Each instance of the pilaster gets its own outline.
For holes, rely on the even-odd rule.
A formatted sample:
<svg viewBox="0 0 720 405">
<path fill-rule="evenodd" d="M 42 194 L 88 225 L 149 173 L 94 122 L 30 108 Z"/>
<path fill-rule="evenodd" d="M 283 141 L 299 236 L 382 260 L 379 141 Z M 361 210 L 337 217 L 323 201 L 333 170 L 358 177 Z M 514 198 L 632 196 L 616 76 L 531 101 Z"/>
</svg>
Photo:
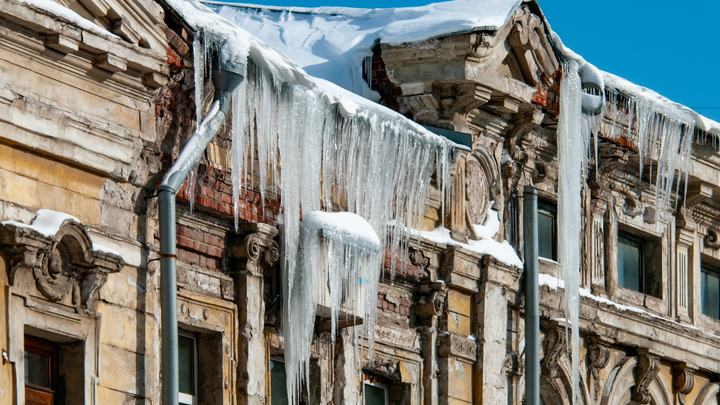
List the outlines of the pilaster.
<svg viewBox="0 0 720 405">
<path fill-rule="evenodd" d="M 242 405 L 268 404 L 266 394 L 266 378 L 269 361 L 264 332 L 265 325 L 264 274 L 269 273 L 279 258 L 279 247 L 273 238 L 278 235 L 278 230 L 271 226 L 259 223 L 250 223 L 240 227 L 237 234 L 231 235 L 228 252 L 236 288 L 236 297 L 239 310 L 239 337 L 238 374 L 238 403 Z"/>
</svg>

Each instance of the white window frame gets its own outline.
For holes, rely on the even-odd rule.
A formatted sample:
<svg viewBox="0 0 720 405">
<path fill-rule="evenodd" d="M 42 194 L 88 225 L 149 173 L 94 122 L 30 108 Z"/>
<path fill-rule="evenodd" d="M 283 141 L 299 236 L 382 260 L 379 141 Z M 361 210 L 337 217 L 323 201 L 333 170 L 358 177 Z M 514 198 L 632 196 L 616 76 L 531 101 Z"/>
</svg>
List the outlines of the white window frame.
<svg viewBox="0 0 720 405">
<path fill-rule="evenodd" d="M 192 395 L 184 393 L 178 392 L 179 405 L 197 405 L 198 401 L 198 374 L 197 335 L 194 333 L 179 329 L 178 330 L 178 336 L 182 336 L 193 340 L 193 348 L 194 382 L 194 390 L 197 395 Z"/>
</svg>

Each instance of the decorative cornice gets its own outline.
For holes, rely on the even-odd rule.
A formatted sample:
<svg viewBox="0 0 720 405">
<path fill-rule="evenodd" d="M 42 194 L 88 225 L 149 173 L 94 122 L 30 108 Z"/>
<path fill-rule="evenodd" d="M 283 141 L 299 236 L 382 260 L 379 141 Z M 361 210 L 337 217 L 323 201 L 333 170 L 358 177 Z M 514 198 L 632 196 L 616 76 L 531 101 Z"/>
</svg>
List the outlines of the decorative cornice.
<svg viewBox="0 0 720 405">
<path fill-rule="evenodd" d="M 694 228 L 695 224 L 692 213 L 696 205 L 712 197 L 713 195 L 713 189 L 710 185 L 703 183 L 695 183 L 689 185 L 686 192 L 683 200 L 679 202 L 676 214 L 677 229 L 682 229 L 687 227 Z"/>
<path fill-rule="evenodd" d="M 84 226 L 71 219 L 64 221 L 55 234 L 51 236 L 46 236 L 27 226 L 19 224 L 0 224 L 0 249 L 4 249 L 9 260 L 8 277 L 10 284 L 15 286 L 20 274 L 31 274 L 37 290 L 43 298 L 49 302 L 60 303 L 73 308 L 80 313 L 94 313 L 94 304 L 99 290 L 105 283 L 109 274 L 119 272 L 124 265 L 123 259 L 115 254 L 94 250 L 92 242 Z"/>
<path fill-rule="evenodd" d="M 231 259 L 238 259 L 236 265 L 231 267 L 235 269 L 235 272 L 246 272 L 256 276 L 263 276 L 265 268 L 270 268 L 278 261 L 280 256 L 278 243 L 273 239 L 278 233 L 277 228 L 261 223 L 249 223 L 239 226 L 237 233 L 231 234 L 227 252 Z"/>
</svg>

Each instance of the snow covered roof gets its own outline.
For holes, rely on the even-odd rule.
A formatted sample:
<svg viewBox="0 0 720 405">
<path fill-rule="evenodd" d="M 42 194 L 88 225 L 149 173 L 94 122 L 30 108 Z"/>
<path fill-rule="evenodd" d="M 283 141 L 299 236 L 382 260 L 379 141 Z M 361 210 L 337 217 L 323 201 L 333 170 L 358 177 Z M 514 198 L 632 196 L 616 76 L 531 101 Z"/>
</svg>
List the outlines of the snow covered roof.
<svg viewBox="0 0 720 405">
<path fill-rule="evenodd" d="M 334 7 L 308 8 L 283 8 L 209 1 L 205 2 L 219 14 L 257 36 L 265 42 L 283 52 L 311 75 L 323 78 L 346 89 L 358 92 L 353 86 L 353 81 L 357 76 L 353 69 L 361 66 L 362 58 L 372 54 L 371 49 L 377 42 L 396 45 L 411 42 L 417 42 L 436 37 L 480 30 L 494 30 L 503 26 L 522 1 L 518 0 L 457 0 L 449 2 L 436 3 L 421 7 L 378 9 L 361 9 Z"/>
<path fill-rule="evenodd" d="M 204 2 L 220 15 L 249 31 L 266 43 L 285 54 L 309 74 L 326 80 L 348 90 L 372 98 L 373 94 L 365 89 L 366 85 L 362 80 L 357 80 L 363 58 L 372 54 L 371 49 L 378 42 L 394 45 L 417 42 L 448 35 L 483 30 L 496 30 L 503 26 L 524 1 L 520 0 L 458 0 L 431 4 L 421 7 L 378 9 L 360 9 L 337 7 L 303 8 L 299 7 L 279 7 L 233 3 L 209 0 Z M 682 116 L 697 128 L 720 136 L 720 124 L 697 113 L 689 108 L 669 100 L 653 91 L 606 72 L 602 72 L 606 85 L 629 96 L 648 102 L 656 106 L 658 111 L 672 111 L 672 115 Z M 556 45 L 564 48 L 559 40 Z"/>
</svg>

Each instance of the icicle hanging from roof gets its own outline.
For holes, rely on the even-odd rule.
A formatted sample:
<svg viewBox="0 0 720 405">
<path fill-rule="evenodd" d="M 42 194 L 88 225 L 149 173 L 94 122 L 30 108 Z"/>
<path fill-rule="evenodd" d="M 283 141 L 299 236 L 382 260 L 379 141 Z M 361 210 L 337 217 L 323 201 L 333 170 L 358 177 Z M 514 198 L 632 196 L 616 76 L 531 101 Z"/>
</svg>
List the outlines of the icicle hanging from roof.
<svg viewBox="0 0 720 405">
<path fill-rule="evenodd" d="M 448 146 L 443 139 L 410 128 L 401 117 L 364 112 L 352 115 L 321 91 L 278 80 L 261 66 L 250 63 L 245 84 L 238 89 L 232 106 L 233 126 L 232 156 L 234 196 L 237 203 L 244 182 L 259 185 L 261 195 L 268 189 L 279 189 L 283 211 L 283 255 L 282 259 L 284 302 L 284 336 L 288 391 L 297 401 L 302 381 L 308 382 L 309 349 L 312 342 L 317 298 L 319 294 L 316 271 L 323 271 L 330 286 L 333 334 L 336 326 L 339 302 L 343 301 L 362 306 L 364 317 L 361 335 L 367 339 L 367 351 L 373 355 L 377 284 L 385 252 L 390 256 L 391 269 L 402 268 L 412 230 L 419 229 L 424 215 L 424 205 L 433 170 L 438 170 L 440 182 L 448 178 L 449 172 Z M 377 248 L 371 253 L 347 243 L 347 239 L 325 234 L 322 255 L 317 257 L 318 242 L 299 219 L 322 210 L 348 211 L 366 220 L 379 239 Z M 327 265 L 318 267 L 319 260 Z"/>
</svg>

